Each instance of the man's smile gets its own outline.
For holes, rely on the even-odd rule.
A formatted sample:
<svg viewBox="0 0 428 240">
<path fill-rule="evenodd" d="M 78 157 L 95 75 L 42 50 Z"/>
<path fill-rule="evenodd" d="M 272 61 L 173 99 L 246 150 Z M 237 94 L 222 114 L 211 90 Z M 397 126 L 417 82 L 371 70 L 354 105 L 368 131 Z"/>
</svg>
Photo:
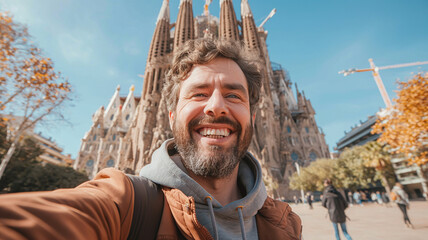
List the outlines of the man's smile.
<svg viewBox="0 0 428 240">
<path fill-rule="evenodd" d="M 226 124 L 204 124 L 198 126 L 194 128 L 194 132 L 195 132 L 197 136 L 196 137 L 197 139 L 209 144 L 218 144 L 228 142 L 236 132 L 237 131 L 233 128 Z"/>
</svg>

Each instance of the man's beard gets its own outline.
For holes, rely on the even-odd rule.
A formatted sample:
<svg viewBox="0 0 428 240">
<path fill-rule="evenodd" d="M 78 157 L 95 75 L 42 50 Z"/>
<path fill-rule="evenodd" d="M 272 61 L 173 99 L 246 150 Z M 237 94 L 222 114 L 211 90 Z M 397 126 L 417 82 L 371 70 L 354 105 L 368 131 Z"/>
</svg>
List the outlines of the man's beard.
<svg viewBox="0 0 428 240">
<path fill-rule="evenodd" d="M 205 116 L 196 118 L 190 121 L 186 130 L 186 126 L 178 126 L 175 120 L 173 124 L 173 133 L 175 140 L 176 147 L 181 157 L 184 166 L 198 176 L 218 178 L 224 178 L 230 175 L 236 167 L 246 152 L 251 142 L 253 131 L 252 122 L 245 127 L 244 135 L 242 139 L 241 138 L 243 131 L 240 125 L 226 117 L 220 117 L 216 119 L 209 116 Z M 234 145 L 228 147 L 216 146 L 209 146 L 208 148 L 209 152 L 204 152 L 198 144 L 193 138 L 192 133 L 194 127 L 201 124 L 209 124 L 212 123 L 220 123 L 227 124 L 233 127 L 237 134 L 236 141 Z"/>
</svg>

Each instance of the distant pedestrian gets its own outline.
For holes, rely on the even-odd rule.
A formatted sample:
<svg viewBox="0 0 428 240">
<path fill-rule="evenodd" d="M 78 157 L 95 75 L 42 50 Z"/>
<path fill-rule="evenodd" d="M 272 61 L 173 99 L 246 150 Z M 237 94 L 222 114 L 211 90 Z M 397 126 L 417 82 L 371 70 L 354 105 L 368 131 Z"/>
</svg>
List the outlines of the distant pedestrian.
<svg viewBox="0 0 428 240">
<path fill-rule="evenodd" d="M 377 196 L 375 192 L 372 192 L 370 196 L 371 201 L 378 203 L 377 202 Z"/>
<path fill-rule="evenodd" d="M 369 191 L 361 191 L 361 198 L 363 202 L 367 202 L 370 200 L 370 196 L 368 192 Z"/>
<path fill-rule="evenodd" d="M 295 195 L 293 198 L 294 201 L 296 205 L 299 203 L 299 200 L 297 196 Z"/>
<path fill-rule="evenodd" d="M 376 194 L 378 204 L 381 204 L 382 206 L 383 202 L 382 197 L 379 191 L 377 191 Z"/>
<path fill-rule="evenodd" d="M 382 198 L 382 202 L 383 201 L 385 206 L 388 207 L 392 207 L 390 201 L 389 195 L 385 192 L 382 192 L 381 194 Z"/>
<path fill-rule="evenodd" d="M 403 214 L 404 221 L 407 227 L 412 228 L 413 228 L 413 226 L 408 216 L 407 211 L 409 208 L 409 201 L 407 193 L 403 190 L 403 188 L 401 184 L 397 182 L 393 188 L 391 192 L 391 200 L 396 203 Z"/>
<path fill-rule="evenodd" d="M 353 195 L 352 191 L 350 191 L 347 193 L 348 199 L 348 203 L 349 201 L 350 206 L 353 206 Z"/>
<path fill-rule="evenodd" d="M 359 191 L 355 191 L 353 195 L 354 201 L 355 199 L 356 204 L 360 204 L 358 205 L 363 206 L 361 198 L 361 195 Z"/>
<path fill-rule="evenodd" d="M 310 209 L 313 209 L 312 203 L 313 197 L 313 195 L 308 192 L 307 192 L 306 196 L 306 200 L 308 204 Z"/>
<path fill-rule="evenodd" d="M 328 209 L 329 216 L 334 228 L 336 239 L 340 240 L 340 235 L 338 225 L 340 225 L 341 229 L 347 240 L 352 240 L 351 236 L 348 234 L 346 226 L 346 219 L 345 210 L 348 206 L 347 202 L 342 194 L 337 191 L 332 184 L 331 179 L 325 179 L 324 184 L 325 188 L 323 193 L 324 197 L 322 203 L 323 206 Z"/>
</svg>

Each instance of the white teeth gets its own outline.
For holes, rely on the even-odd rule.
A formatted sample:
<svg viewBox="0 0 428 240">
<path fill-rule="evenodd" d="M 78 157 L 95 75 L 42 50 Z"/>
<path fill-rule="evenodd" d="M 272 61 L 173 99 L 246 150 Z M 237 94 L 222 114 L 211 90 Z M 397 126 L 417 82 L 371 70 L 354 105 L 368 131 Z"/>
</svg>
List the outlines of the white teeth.
<svg viewBox="0 0 428 240">
<path fill-rule="evenodd" d="M 199 134 L 204 135 L 202 136 L 207 136 L 211 137 L 216 138 L 226 137 L 230 135 L 230 130 L 229 130 L 225 128 L 219 129 L 207 128 L 203 128 L 199 130 Z"/>
<path fill-rule="evenodd" d="M 226 136 L 226 137 L 230 135 L 230 131 L 227 129 L 222 130 L 224 131 L 224 136 Z"/>
</svg>

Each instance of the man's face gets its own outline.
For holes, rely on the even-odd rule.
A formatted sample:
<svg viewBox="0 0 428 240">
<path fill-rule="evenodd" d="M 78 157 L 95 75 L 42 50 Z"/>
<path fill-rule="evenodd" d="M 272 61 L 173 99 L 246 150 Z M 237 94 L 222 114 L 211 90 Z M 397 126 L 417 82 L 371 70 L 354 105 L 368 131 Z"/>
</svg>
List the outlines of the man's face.
<svg viewBox="0 0 428 240">
<path fill-rule="evenodd" d="M 234 61 L 224 58 L 216 58 L 207 64 L 194 66 L 188 78 L 182 82 L 175 112 L 170 112 L 170 121 L 178 150 L 187 169 L 199 176 L 221 178 L 229 176 L 236 167 L 251 142 L 252 132 L 252 126 L 247 81 L 242 71 Z"/>
</svg>

